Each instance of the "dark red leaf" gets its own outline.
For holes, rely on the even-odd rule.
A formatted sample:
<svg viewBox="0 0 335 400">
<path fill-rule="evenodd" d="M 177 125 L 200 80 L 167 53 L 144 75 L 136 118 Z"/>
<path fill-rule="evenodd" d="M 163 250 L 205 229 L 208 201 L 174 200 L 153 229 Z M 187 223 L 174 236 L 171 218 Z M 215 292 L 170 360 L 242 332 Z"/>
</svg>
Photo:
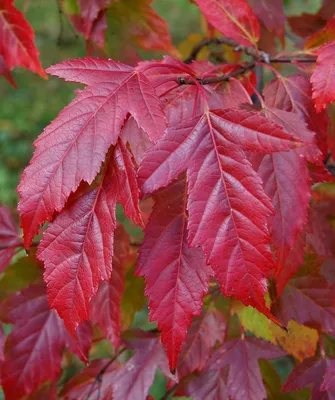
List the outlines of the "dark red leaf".
<svg viewBox="0 0 335 400">
<path fill-rule="evenodd" d="M 327 105 L 335 100 L 335 87 L 334 83 L 335 75 L 335 40 L 326 44 L 318 50 L 317 64 L 314 70 L 311 78 L 311 82 L 313 87 L 313 97 L 315 104 L 317 112 L 321 112 Z"/>
<path fill-rule="evenodd" d="M 20 243 L 19 236 L 17 228 L 10 211 L 6 206 L 0 206 L 0 272 L 2 272 L 9 264 L 12 258 L 15 253 L 15 249 Z"/>
<path fill-rule="evenodd" d="M 274 314 L 286 325 L 292 319 L 301 324 L 307 325 L 313 328 L 320 329 L 325 332 L 331 333 L 335 331 L 335 286 L 321 275 L 313 275 L 307 276 L 295 277 L 288 283 L 279 299 L 277 299 L 272 308 Z"/>
<path fill-rule="evenodd" d="M 13 5 L 13 0 L 0 0 L 0 55 L 3 57 L 4 63 L 9 70 L 12 70 L 15 66 L 24 67 L 29 69 L 33 72 L 35 72 L 44 77 L 46 76 L 38 58 L 39 53 L 34 43 L 34 32 L 22 13 Z"/>
<path fill-rule="evenodd" d="M 335 360 L 330 360 L 328 366 L 321 388 L 321 390 L 322 390 L 331 391 L 329 390 L 335 391 Z"/>
<path fill-rule="evenodd" d="M 269 343 L 259 339 L 251 337 L 240 338 L 229 341 L 222 347 L 216 351 L 208 362 L 205 372 L 222 370 L 229 366 L 227 385 L 227 391 L 230 397 L 236 400 L 261 400 L 267 397 L 262 378 L 258 362 L 259 359 L 273 359 L 286 355 L 281 349 Z M 222 387 L 222 376 L 217 376 L 217 380 L 220 379 L 220 384 Z"/>
<path fill-rule="evenodd" d="M 255 46 L 260 36 L 260 28 L 257 18 L 249 4 L 244 0 L 234 0 L 234 4 L 229 0 L 194 0 L 205 16 L 209 23 L 222 33 L 223 35 L 233 39 L 242 44 L 247 46 L 251 45 Z"/>
<path fill-rule="evenodd" d="M 301 119 L 305 122 L 310 130 L 316 133 L 317 142 L 325 158 L 327 155 L 327 127 L 329 119 L 326 112 L 316 113 L 312 96 L 312 86 L 308 78 L 304 75 L 298 73 L 284 77 L 279 77 L 269 82 L 264 89 L 264 95 L 268 106 L 277 108 L 289 112 L 293 112 L 299 115 Z"/>
<path fill-rule="evenodd" d="M 158 327 L 162 333 L 162 342 L 166 348 L 171 370 L 175 369 L 182 344 L 186 337 L 188 328 L 194 315 L 199 315 L 202 309 L 203 299 L 208 287 L 209 279 L 212 273 L 211 268 L 206 264 L 204 256 L 200 249 L 189 248 L 187 242 L 187 225 L 186 204 L 187 200 L 186 185 L 184 180 L 171 186 L 166 190 L 155 196 L 155 204 L 149 222 L 146 227 L 144 240 L 140 250 L 136 274 L 145 277 L 146 286 L 145 293 L 149 298 L 150 317 L 151 321 L 157 321 Z"/>
<path fill-rule="evenodd" d="M 227 386 L 227 374 L 225 370 L 214 370 L 204 372 L 200 375 L 195 377 L 187 386 L 186 390 L 188 395 L 192 397 L 193 400 L 230 400 L 228 393 Z"/>
<path fill-rule="evenodd" d="M 285 34 L 285 30 L 286 16 L 283 9 L 283 0 L 249 0 L 254 12 L 264 25 L 267 31 L 274 32 L 283 42 Z"/>
<path fill-rule="evenodd" d="M 28 248 L 40 225 L 51 219 L 55 211 L 60 211 L 71 193 L 76 190 L 82 180 L 92 183 L 100 168 L 110 145 L 116 143 L 126 116 L 130 113 L 135 119 L 137 123 L 153 141 L 159 139 L 165 130 L 165 118 L 159 100 L 149 82 L 142 73 L 130 67 L 108 60 L 88 58 L 69 61 L 49 68 L 48 72 L 63 78 L 68 81 L 74 81 L 89 85 L 86 89 L 79 92 L 76 99 L 67 107 L 60 114 L 44 131 L 35 143 L 36 149 L 29 166 L 25 169 L 18 190 L 20 194 L 20 203 L 21 225 L 24 231 L 25 244 Z"/>
<path fill-rule="evenodd" d="M 320 391 L 320 387 L 327 369 L 328 360 L 316 357 L 312 357 L 304 360 L 303 362 L 296 367 L 294 369 L 289 376 L 282 389 L 285 392 L 289 392 L 293 390 L 298 390 L 302 389 L 306 387 L 311 387 L 311 395 L 310 400 L 335 400 L 335 391 L 330 392 L 326 392 Z"/>
<path fill-rule="evenodd" d="M 84 320 L 89 320 L 89 304 L 92 296 L 96 294 L 100 281 L 107 281 L 111 278 L 114 235 L 116 224 L 115 209 L 118 199 L 123 205 L 126 213 L 135 223 L 139 223 L 141 219 L 138 203 L 138 191 L 134 168 L 128 151 L 120 139 L 118 144 L 108 157 L 107 164 L 99 185 L 95 190 L 86 192 L 77 200 L 65 208 L 45 232 L 38 250 L 38 258 L 44 262 L 45 268 L 44 278 L 48 288 L 48 298 L 50 307 L 55 309 L 64 321 L 70 333 L 75 336 L 76 327 Z"/>
<path fill-rule="evenodd" d="M 202 315 L 198 318 L 194 318 L 188 332 L 187 338 L 182 348 L 177 367 L 178 374 L 179 380 L 195 371 L 201 371 L 205 366 L 217 342 L 223 344 L 226 326 L 223 316 L 223 314 L 216 310 L 207 309 L 203 311 Z"/>
<path fill-rule="evenodd" d="M 119 225 L 115 232 L 114 243 L 114 253 L 112 262 L 113 268 L 109 282 L 102 282 L 96 295 L 92 300 L 90 309 L 91 321 L 99 325 L 102 329 L 105 336 L 113 343 L 114 347 L 118 347 L 120 343 L 121 321 L 121 302 L 124 289 L 125 262 L 130 250 L 130 240 L 129 236 L 124 229 L 122 225 Z"/>
<path fill-rule="evenodd" d="M 272 211 L 271 203 L 263 191 L 260 178 L 251 168 L 241 147 L 250 150 L 264 153 L 288 149 L 300 145 L 292 141 L 293 137 L 277 124 L 267 119 L 258 113 L 244 110 L 228 109 L 211 111 L 170 128 L 161 141 L 147 152 L 139 172 L 140 183 L 146 195 L 168 184 L 186 170 L 188 183 L 189 243 L 192 247 L 202 246 L 208 262 L 212 265 L 216 277 L 221 284 L 222 290 L 225 296 L 235 295 L 246 304 L 255 306 L 262 312 L 266 312 L 264 297 L 266 290 L 266 279 L 273 264 L 266 224 L 267 218 Z"/>
<path fill-rule="evenodd" d="M 137 337 L 131 341 L 131 346 L 135 351 L 135 355 L 128 360 L 127 362 L 115 375 L 113 386 L 113 400 L 145 400 L 151 386 L 154 380 L 155 374 L 158 367 L 169 378 L 174 379 L 169 370 L 167 358 L 159 338 L 154 334 L 137 332 Z"/>
<path fill-rule="evenodd" d="M 1 373 L 2 383 L 6 398 L 16 400 L 20 399 L 23 395 L 31 393 L 42 383 L 49 379 L 51 381 L 57 377 L 61 369 L 61 355 L 64 348 L 68 346 L 71 339 L 64 326 L 63 322 L 59 317 L 55 311 L 49 309 L 45 289 L 43 286 L 32 286 L 15 295 L 8 301 L 6 306 L 7 316 L 7 322 L 14 324 L 14 328 L 8 337 L 5 348 L 5 361 L 3 364 Z"/>
</svg>

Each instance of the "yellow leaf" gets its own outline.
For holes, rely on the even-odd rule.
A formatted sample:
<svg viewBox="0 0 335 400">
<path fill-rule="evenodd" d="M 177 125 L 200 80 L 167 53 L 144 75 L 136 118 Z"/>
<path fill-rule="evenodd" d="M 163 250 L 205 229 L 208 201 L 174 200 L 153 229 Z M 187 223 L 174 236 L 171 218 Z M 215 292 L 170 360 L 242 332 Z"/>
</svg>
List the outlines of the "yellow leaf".
<svg viewBox="0 0 335 400">
<path fill-rule="evenodd" d="M 284 330 L 272 323 L 271 322 L 270 329 L 274 339 L 286 352 L 294 357 L 301 362 L 306 358 L 314 356 L 316 351 L 319 338 L 319 334 L 316 330 L 299 324 L 292 320 L 288 324 L 287 328 L 288 332 Z"/>
</svg>

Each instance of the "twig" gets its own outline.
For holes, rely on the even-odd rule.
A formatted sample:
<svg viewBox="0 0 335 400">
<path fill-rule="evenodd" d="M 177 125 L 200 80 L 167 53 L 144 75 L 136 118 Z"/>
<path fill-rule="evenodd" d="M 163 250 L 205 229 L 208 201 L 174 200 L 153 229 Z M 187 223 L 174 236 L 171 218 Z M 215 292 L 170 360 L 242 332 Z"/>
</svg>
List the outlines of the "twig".
<svg viewBox="0 0 335 400">
<path fill-rule="evenodd" d="M 197 81 L 200 85 L 204 85 L 218 83 L 226 81 L 229 81 L 231 78 L 236 77 L 245 73 L 245 72 L 254 68 L 256 64 L 255 61 L 251 61 L 253 62 L 248 63 L 236 70 L 228 74 L 216 77 L 204 78 L 198 78 L 196 79 Z M 176 82 L 180 85 L 195 85 L 195 81 L 184 77 L 176 78 Z"/>
<path fill-rule="evenodd" d="M 178 385 L 179 384 L 176 384 L 168 390 L 161 399 L 162 400 L 167 400 L 170 395 L 171 394 L 175 391 Z"/>
<path fill-rule="evenodd" d="M 268 63 L 289 63 L 296 62 L 309 63 L 313 63 L 316 61 L 316 57 L 294 57 L 296 56 L 288 57 L 289 56 L 282 57 L 272 56 L 265 52 L 252 47 L 241 45 L 237 42 L 231 39 L 230 39 L 223 36 L 209 39 L 205 39 L 198 43 L 193 49 L 190 55 L 184 62 L 189 63 L 196 59 L 197 56 L 202 49 L 203 48 L 212 44 L 217 44 L 215 45 L 224 44 L 230 47 L 234 48 L 235 51 L 241 51 L 258 61 Z"/>
<path fill-rule="evenodd" d="M 86 398 L 86 400 L 89 400 L 90 397 L 93 393 L 93 391 L 96 385 L 98 384 L 100 389 L 100 386 L 102 382 L 103 376 L 106 371 L 126 349 L 125 347 L 123 348 L 115 354 L 115 356 L 108 361 L 104 367 L 100 370 L 92 384 Z"/>
</svg>

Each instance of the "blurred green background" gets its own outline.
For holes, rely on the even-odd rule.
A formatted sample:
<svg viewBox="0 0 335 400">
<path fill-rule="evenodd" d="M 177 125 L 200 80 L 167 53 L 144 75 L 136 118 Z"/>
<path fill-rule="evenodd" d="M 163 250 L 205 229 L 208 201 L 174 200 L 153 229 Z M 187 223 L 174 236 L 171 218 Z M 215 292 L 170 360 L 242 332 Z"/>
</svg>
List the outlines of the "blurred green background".
<svg viewBox="0 0 335 400">
<path fill-rule="evenodd" d="M 58 113 L 73 97 L 74 85 L 52 78 L 44 80 L 28 71 L 23 69 L 16 69 L 13 73 L 18 89 L 13 88 L 0 76 L 0 97 L 1 101 L 0 112 L 0 202 L 15 208 L 17 201 L 16 187 L 24 166 L 28 163 L 33 151 L 32 144 L 34 140 Z M 44 68 L 64 60 L 85 55 L 85 45 L 83 39 L 76 34 L 65 16 L 59 15 L 58 0 L 19 0 L 14 3 L 21 10 L 26 9 L 26 17 L 31 24 L 35 32 L 37 46 L 40 52 L 40 58 Z M 158 12 L 169 24 L 173 41 L 176 46 L 191 33 L 200 32 L 200 14 L 196 6 L 188 0 L 155 0 L 154 6 Z M 285 0 L 285 6 L 289 15 L 297 15 L 303 12 L 314 13 L 320 6 L 321 0 Z M 142 52 L 143 58 L 147 55 Z"/>
</svg>

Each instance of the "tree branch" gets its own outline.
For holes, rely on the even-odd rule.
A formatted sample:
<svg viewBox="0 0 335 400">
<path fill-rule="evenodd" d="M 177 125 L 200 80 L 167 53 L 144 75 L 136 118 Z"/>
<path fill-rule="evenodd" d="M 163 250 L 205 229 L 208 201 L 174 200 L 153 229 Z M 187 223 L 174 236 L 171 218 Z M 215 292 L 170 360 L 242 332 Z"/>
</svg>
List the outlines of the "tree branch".
<svg viewBox="0 0 335 400">
<path fill-rule="evenodd" d="M 100 370 L 92 384 L 88 393 L 86 397 L 86 400 L 89 400 L 90 396 L 93 394 L 93 390 L 98 383 L 99 389 L 102 382 L 103 376 L 106 371 L 126 349 L 127 348 L 123 347 L 116 353 L 114 357 L 109 360 L 104 367 Z"/>
<path fill-rule="evenodd" d="M 236 70 L 228 74 L 216 77 L 204 78 L 198 78 L 196 79 L 197 81 L 200 85 L 204 85 L 218 83 L 226 81 L 228 81 L 232 78 L 243 74 L 249 70 L 253 69 L 255 67 L 256 63 L 257 62 L 253 61 L 249 63 L 248 63 Z M 194 85 L 196 84 L 194 80 L 188 79 L 184 77 L 179 77 L 181 78 L 177 78 L 176 82 L 180 85 Z"/>
<path fill-rule="evenodd" d="M 260 62 L 271 63 L 289 63 L 296 62 L 309 63 L 313 63 L 316 61 L 316 57 L 296 57 L 294 56 L 290 57 L 286 56 L 284 57 L 272 56 L 265 52 L 252 47 L 242 45 L 235 41 L 223 36 L 213 38 L 208 38 L 204 39 L 195 46 L 192 51 L 190 55 L 184 62 L 186 63 L 190 63 L 195 60 L 200 51 L 204 48 L 212 44 L 217 44 L 215 45 L 224 44 L 230 47 L 234 48 L 235 51 L 242 51 L 247 55 L 253 57 L 256 61 Z"/>
</svg>

